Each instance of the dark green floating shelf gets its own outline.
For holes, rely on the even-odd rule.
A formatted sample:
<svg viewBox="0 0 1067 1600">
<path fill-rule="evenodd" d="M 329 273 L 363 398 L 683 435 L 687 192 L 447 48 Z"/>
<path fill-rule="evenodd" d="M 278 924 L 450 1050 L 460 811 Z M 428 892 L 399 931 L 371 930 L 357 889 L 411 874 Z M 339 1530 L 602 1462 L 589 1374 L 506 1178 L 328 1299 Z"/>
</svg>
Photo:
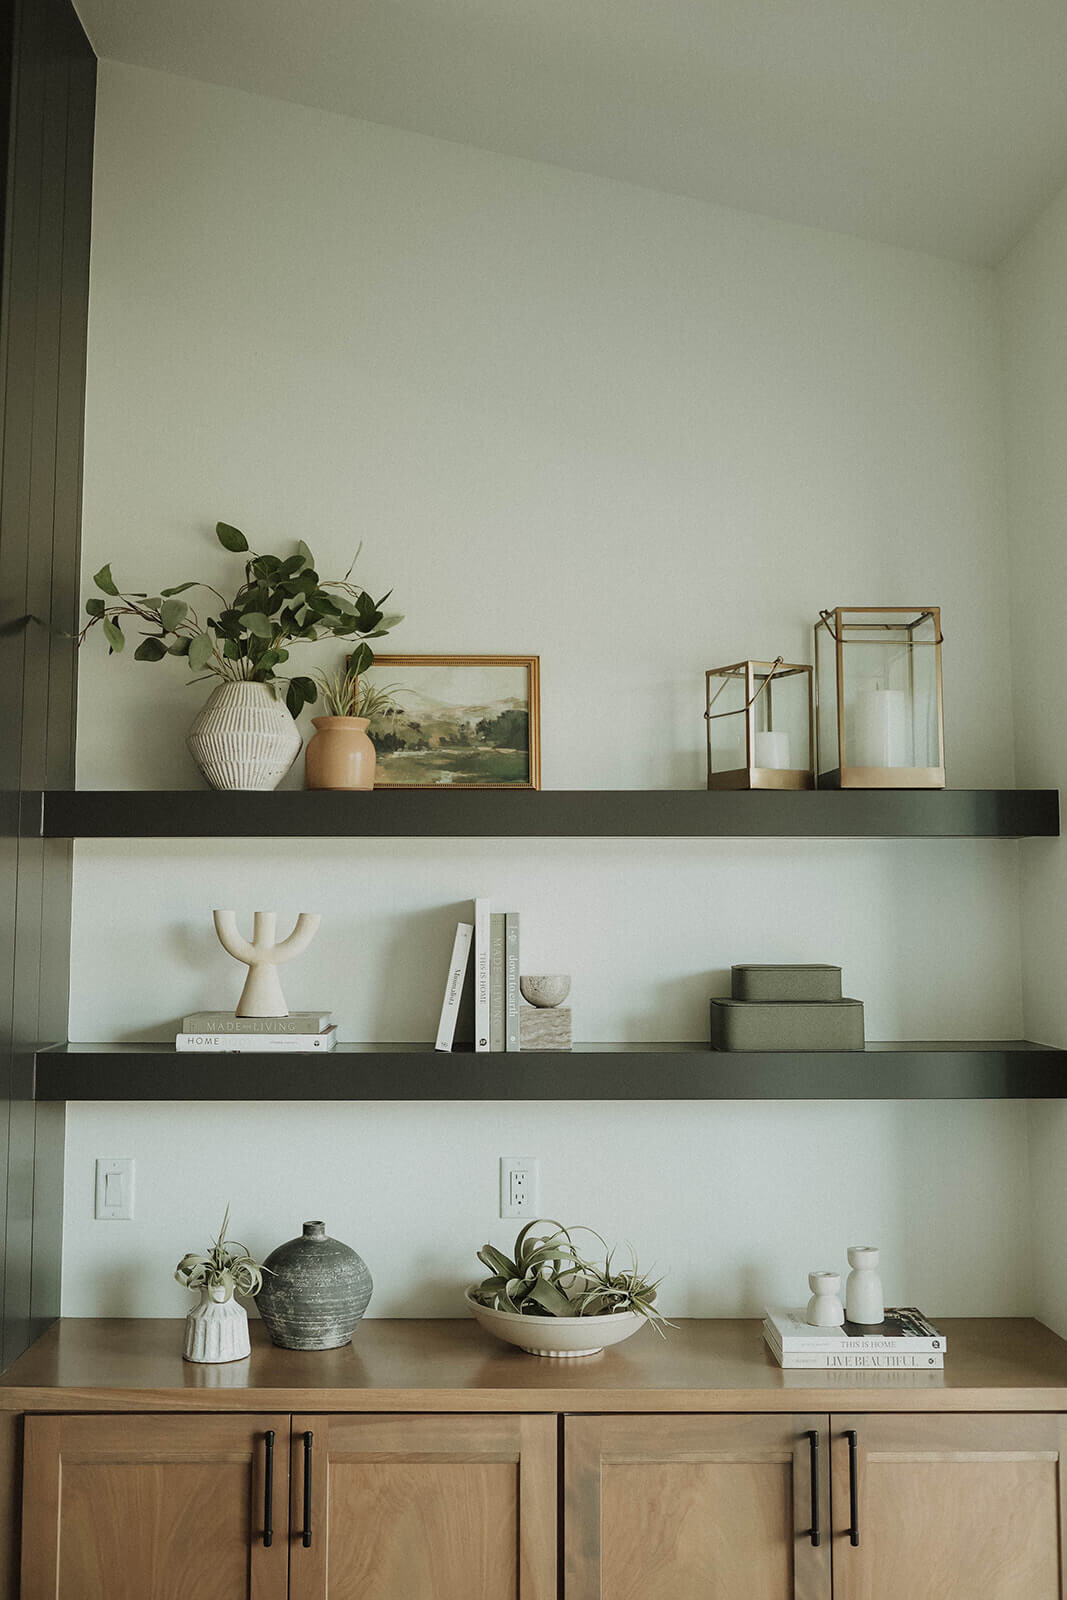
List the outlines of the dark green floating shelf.
<svg viewBox="0 0 1067 1600">
<path fill-rule="evenodd" d="M 35 1094 L 37 1100 L 156 1101 L 181 1100 L 335 1101 L 494 1100 L 869 1100 L 1058 1098 L 1067 1084 L 1067 1052 L 1023 1041 L 871 1043 L 862 1051 L 742 1053 L 714 1052 L 696 1042 L 580 1044 L 571 1052 L 476 1055 L 471 1051 L 439 1054 L 428 1044 L 342 1044 L 329 1054 L 181 1053 L 164 1044 L 66 1044 L 37 1052 Z"/>
<path fill-rule="evenodd" d="M 569 791 L 443 789 L 368 792 L 46 791 L 40 794 L 41 833 L 48 838 L 205 837 L 602 837 L 606 838 L 701 837 L 880 838 L 919 837 L 1054 837 L 1060 832 L 1057 790 L 946 790 L 709 792 L 705 790 Z"/>
</svg>

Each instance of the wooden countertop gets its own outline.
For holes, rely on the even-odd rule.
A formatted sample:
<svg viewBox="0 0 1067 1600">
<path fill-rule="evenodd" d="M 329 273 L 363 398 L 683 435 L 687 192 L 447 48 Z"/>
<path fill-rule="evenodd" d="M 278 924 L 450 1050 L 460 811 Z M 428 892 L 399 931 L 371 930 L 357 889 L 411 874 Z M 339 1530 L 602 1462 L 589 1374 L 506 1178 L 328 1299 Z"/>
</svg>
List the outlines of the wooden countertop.
<svg viewBox="0 0 1067 1600">
<path fill-rule="evenodd" d="M 357 1330 L 352 1344 L 338 1350 L 313 1353 L 275 1350 L 258 1320 L 251 1323 L 252 1355 L 242 1362 L 201 1366 L 181 1360 L 181 1319 L 60 1319 L 0 1379 L 0 1411 L 171 1411 L 528 1412 L 933 1411 L 1067 1411 L 1067 1344 L 1034 1319 L 939 1319 L 949 1343 L 943 1372 L 781 1371 L 765 1347 L 759 1320 L 683 1320 L 662 1341 L 647 1327 L 623 1344 L 596 1356 L 567 1361 L 532 1357 L 496 1341 L 469 1320 L 366 1320 Z"/>
</svg>

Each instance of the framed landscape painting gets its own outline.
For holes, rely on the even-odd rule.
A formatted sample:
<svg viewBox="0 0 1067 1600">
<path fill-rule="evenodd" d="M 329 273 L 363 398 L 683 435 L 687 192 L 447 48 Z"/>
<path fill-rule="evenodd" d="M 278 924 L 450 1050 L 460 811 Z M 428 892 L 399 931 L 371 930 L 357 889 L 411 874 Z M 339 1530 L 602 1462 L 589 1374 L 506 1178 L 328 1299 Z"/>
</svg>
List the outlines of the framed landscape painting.
<svg viewBox="0 0 1067 1600">
<path fill-rule="evenodd" d="M 370 720 L 369 732 L 377 751 L 376 787 L 540 788 L 539 656 L 499 656 L 381 655 L 364 675 L 368 684 L 388 698 Z"/>
</svg>

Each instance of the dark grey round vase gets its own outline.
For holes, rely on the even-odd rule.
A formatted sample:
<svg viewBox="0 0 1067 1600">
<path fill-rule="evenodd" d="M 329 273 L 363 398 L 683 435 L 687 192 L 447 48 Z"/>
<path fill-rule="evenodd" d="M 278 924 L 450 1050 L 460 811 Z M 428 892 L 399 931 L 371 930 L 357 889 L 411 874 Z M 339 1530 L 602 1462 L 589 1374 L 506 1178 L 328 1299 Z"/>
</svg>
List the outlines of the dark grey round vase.
<svg viewBox="0 0 1067 1600">
<path fill-rule="evenodd" d="M 262 1288 L 256 1298 L 257 1307 L 274 1345 L 294 1350 L 325 1350 L 347 1345 L 372 1296 L 372 1277 L 363 1259 L 350 1247 L 326 1235 L 323 1221 L 306 1221 L 302 1235 L 279 1246 L 266 1257 Z"/>
</svg>

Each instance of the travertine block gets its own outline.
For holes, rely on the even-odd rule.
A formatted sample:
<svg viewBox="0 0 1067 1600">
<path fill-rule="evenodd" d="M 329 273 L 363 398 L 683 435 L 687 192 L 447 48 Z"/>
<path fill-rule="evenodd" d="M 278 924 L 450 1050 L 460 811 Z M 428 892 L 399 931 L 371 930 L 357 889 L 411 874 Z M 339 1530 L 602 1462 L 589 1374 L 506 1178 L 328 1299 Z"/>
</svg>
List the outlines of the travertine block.
<svg viewBox="0 0 1067 1600">
<path fill-rule="evenodd" d="M 524 1051 L 570 1051 L 572 1047 L 572 1013 L 570 1007 L 537 1008 L 525 1005 L 519 1010 L 520 1036 L 520 1048 Z"/>
</svg>

